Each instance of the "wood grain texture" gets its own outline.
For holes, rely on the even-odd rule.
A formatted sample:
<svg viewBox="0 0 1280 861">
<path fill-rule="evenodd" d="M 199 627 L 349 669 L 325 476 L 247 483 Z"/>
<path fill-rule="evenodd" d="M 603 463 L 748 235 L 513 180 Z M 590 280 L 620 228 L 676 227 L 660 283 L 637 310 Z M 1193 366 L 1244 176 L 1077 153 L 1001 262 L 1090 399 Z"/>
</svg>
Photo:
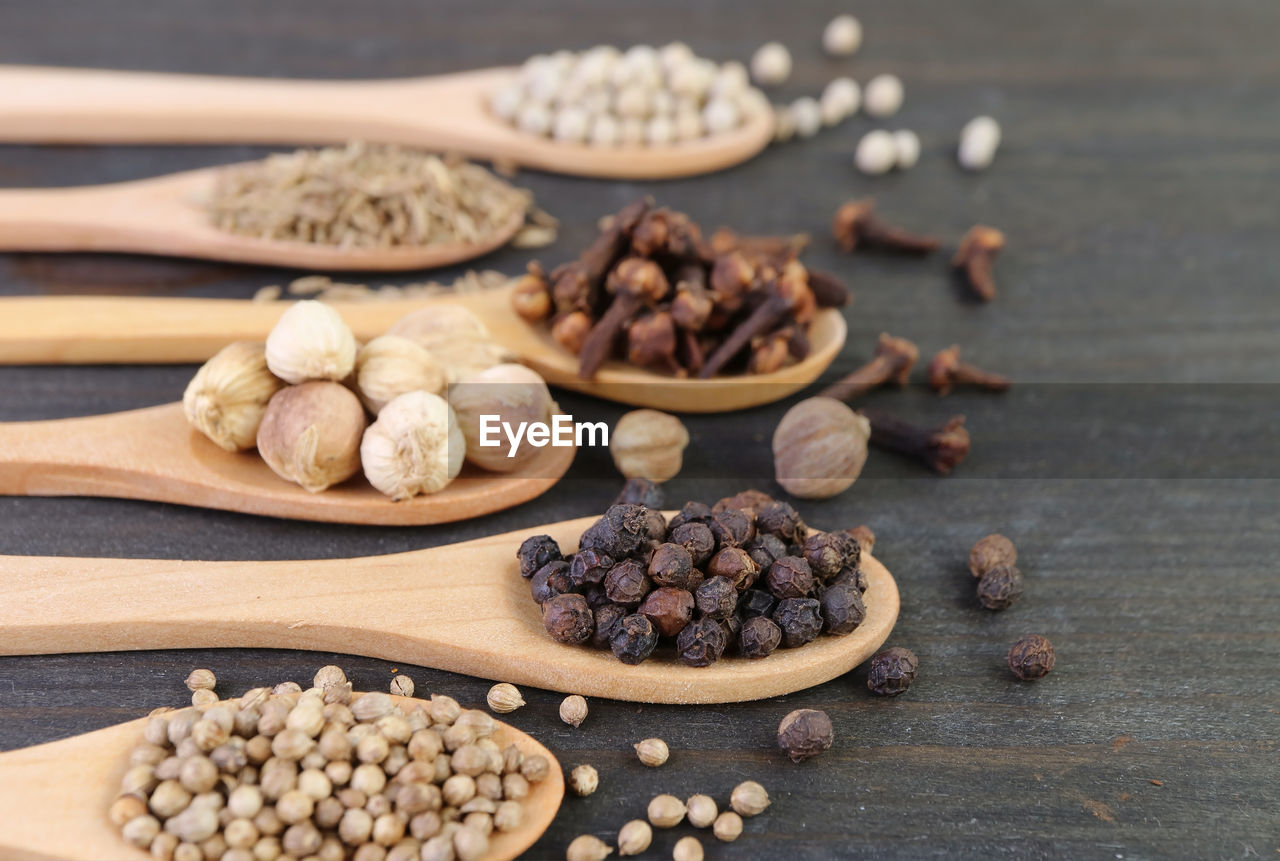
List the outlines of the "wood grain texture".
<svg viewBox="0 0 1280 861">
<path fill-rule="evenodd" d="M 568 768 L 587 761 L 600 769 L 601 788 L 588 799 L 570 799 L 528 858 L 553 860 L 582 831 L 609 838 L 656 793 L 707 791 L 723 803 L 739 779 L 762 780 L 775 802 L 731 847 L 707 842 L 709 859 L 1226 859 L 1273 856 L 1280 847 L 1280 790 L 1275 779 L 1280 729 L 1280 583 L 1276 576 L 1280 498 L 1274 430 L 1280 347 L 1275 255 L 1280 6 L 1254 0 L 1086 0 L 1070 4 L 919 0 L 857 6 L 867 38 L 848 63 L 818 57 L 819 28 L 842 7 L 819 1 L 614 4 L 547 0 L 531 15 L 516 5 L 299 0 L 147 3 L 125 0 L 107 5 L 4 4 L 0 51 L 6 62 L 336 79 L 408 76 L 516 64 L 534 51 L 681 38 L 715 59 L 745 58 L 769 37 L 790 45 L 797 68 L 778 99 L 815 93 L 835 74 L 897 73 L 906 81 L 906 105 L 887 126 L 918 131 L 925 151 L 915 170 L 870 181 L 849 166 L 853 145 L 874 123 L 862 118 L 803 143 L 774 148 L 727 174 L 659 184 L 593 183 L 533 173 L 518 177 L 562 223 L 560 242 L 536 255 L 504 248 L 483 263 L 515 274 L 531 256 L 556 264 L 590 241 L 596 218 L 647 192 L 703 221 L 753 232 L 812 232 L 808 261 L 846 277 L 855 292 L 848 345 L 825 378 L 861 364 L 881 330 L 913 338 L 925 354 L 958 342 L 973 362 L 1014 376 L 1015 388 L 1001 399 L 961 391 L 940 402 L 919 389 L 876 395 L 875 404 L 934 424 L 955 411 L 967 414 L 975 450 L 951 478 L 938 479 L 876 451 L 848 494 L 802 507 L 808 521 L 823 528 L 869 523 L 903 596 L 892 641 L 919 654 L 922 674 L 908 695 L 885 701 L 868 696 L 862 670 L 806 691 L 756 703 L 713 707 L 640 706 L 592 698 L 589 719 L 576 731 L 557 720 L 558 693 L 525 688 L 529 705 L 506 718 L 550 746 Z M 434 529 L 322 526 L 147 503 L 75 499 L 0 499 L 0 551 L 9 554 L 227 559 L 341 558 L 419 549 L 593 513 L 619 489 L 608 454 L 584 449 L 566 479 L 536 501 L 501 514 Z M 322 663 L 340 662 L 359 687 L 384 689 L 396 667 L 430 689 L 481 707 L 489 681 L 370 659 L 283 650 L 191 650 L 0 658 L 0 748 L 38 743 L 123 721 L 184 699 L 183 677 L 196 665 L 215 669 L 227 695 L 276 679 L 306 681 Z M 121 256 L 0 255 L 0 293 L 30 295 L 86 294 L 249 298 L 258 287 L 296 277 L 292 271 Z M 975 221 L 1003 228 L 1010 241 L 995 268 L 1000 294 L 991 306 L 970 305 L 947 279 L 945 262 L 842 255 L 823 237 L 837 205 L 873 193 L 886 219 L 956 239 Z M 0 369 L 0 419 L 30 420 L 108 412 L 170 402 L 191 374 L 190 366 Z M 0 184 L 40 187 L 118 181 L 259 157 L 263 148 L 0 148 Z M 726 416 L 686 416 L 693 442 L 668 501 L 713 500 L 753 482 L 769 490 L 768 436 L 787 403 Z M 978 609 L 964 561 L 971 543 L 995 529 L 1017 541 L 1027 587 L 1021 602 L 1000 615 Z M 793 767 L 773 747 L 777 721 L 799 706 L 827 709 L 838 739 L 825 756 Z M 950 160 L 959 126 L 984 111 L 1001 119 L 1005 141 L 990 173 L 963 175 Z M 1055 673 L 1033 685 L 1015 683 L 1002 664 L 1009 643 L 1029 632 L 1047 634 L 1059 649 Z M 573 415 L 612 422 L 624 408 L 560 390 L 556 400 Z M 630 746 L 648 735 L 666 738 L 674 753 L 661 770 L 640 766 Z M 684 828 L 657 834 L 650 856 L 664 857 Z"/>
</svg>

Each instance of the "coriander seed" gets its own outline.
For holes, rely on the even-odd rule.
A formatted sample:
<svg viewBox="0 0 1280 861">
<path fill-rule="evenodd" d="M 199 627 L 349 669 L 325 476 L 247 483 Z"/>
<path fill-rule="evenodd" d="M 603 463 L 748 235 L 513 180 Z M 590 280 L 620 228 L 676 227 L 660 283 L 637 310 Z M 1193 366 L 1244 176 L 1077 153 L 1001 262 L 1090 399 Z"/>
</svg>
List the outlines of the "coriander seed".
<svg viewBox="0 0 1280 861">
<path fill-rule="evenodd" d="M 612 853 L 612 848 L 593 835 L 584 834 L 574 839 L 569 845 L 566 851 L 566 861 L 602 861 Z"/>
<path fill-rule="evenodd" d="M 215 675 L 211 670 L 205 669 L 195 669 L 189 674 L 185 681 L 187 688 L 192 692 L 200 690 L 214 690 L 217 681 Z"/>
<path fill-rule="evenodd" d="M 648 849 L 652 841 L 653 832 L 649 823 L 639 819 L 629 821 L 619 830 L 617 839 L 619 856 L 632 856 L 641 854 Z"/>
<path fill-rule="evenodd" d="M 198 708 L 207 708 L 211 707 L 219 702 L 219 697 L 212 689 L 204 688 L 193 690 L 191 698 L 192 705 Z"/>
<path fill-rule="evenodd" d="M 669 747 L 661 738 L 647 738 L 633 745 L 638 758 L 644 765 L 651 767 L 658 767 L 666 763 L 669 757 Z"/>
<path fill-rule="evenodd" d="M 818 755 L 829 749 L 833 741 L 833 728 L 829 716 L 821 710 L 807 709 L 798 709 L 787 714 L 780 723 L 777 734 L 778 745 L 789 757 L 793 762 L 800 762 Z"/>
<path fill-rule="evenodd" d="M 753 781 L 745 781 L 736 786 L 731 794 L 730 804 L 734 811 L 740 815 L 746 817 L 756 816 L 764 811 L 771 803 L 767 791 L 760 783 Z"/>
<path fill-rule="evenodd" d="M 574 768 L 570 774 L 569 781 L 570 787 L 575 794 L 583 797 L 588 796 L 595 792 L 598 787 L 599 780 L 597 771 L 593 766 L 585 764 Z"/>
<path fill-rule="evenodd" d="M 743 823 L 739 814 L 733 811 L 726 811 L 719 814 L 713 823 L 712 830 L 716 838 L 724 842 L 733 842 L 740 836 L 743 830 Z"/>
<path fill-rule="evenodd" d="M 580 726 L 588 715 L 588 703 L 581 695 L 570 695 L 563 700 L 559 708 L 559 716 L 563 722 L 576 728 Z"/>
<path fill-rule="evenodd" d="M 678 840 L 673 848 L 672 861 L 704 861 L 704 850 L 699 840 L 692 836 L 686 836 Z"/>
<path fill-rule="evenodd" d="M 344 671 L 339 667 L 332 665 L 320 668 L 315 675 L 313 681 L 313 686 L 322 690 L 331 686 L 345 684 L 348 680 Z"/>
<path fill-rule="evenodd" d="M 505 714 L 513 712 L 526 704 L 518 688 L 508 683 L 500 683 L 491 687 L 487 695 L 487 702 L 490 709 L 496 713 Z"/>
<path fill-rule="evenodd" d="M 650 802 L 647 809 L 648 819 L 653 826 L 664 828 L 671 828 L 676 826 L 684 819 L 686 812 L 685 804 L 675 796 L 668 794 L 661 794 L 653 798 Z"/>
<path fill-rule="evenodd" d="M 688 821 L 694 828 L 705 828 L 711 826 L 715 821 L 719 813 L 717 804 L 710 796 L 703 794 L 696 794 L 689 797 L 686 803 Z"/>
</svg>

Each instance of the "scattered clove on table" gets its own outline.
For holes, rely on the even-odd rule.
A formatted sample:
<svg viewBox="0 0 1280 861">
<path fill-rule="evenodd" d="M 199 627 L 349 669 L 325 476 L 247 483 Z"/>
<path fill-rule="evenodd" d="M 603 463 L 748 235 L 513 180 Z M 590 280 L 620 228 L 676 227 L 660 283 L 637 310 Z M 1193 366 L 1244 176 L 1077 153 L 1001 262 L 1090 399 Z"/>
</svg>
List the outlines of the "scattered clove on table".
<svg viewBox="0 0 1280 861">
<path fill-rule="evenodd" d="M 946 475 L 967 457 L 970 449 L 970 436 L 964 425 L 964 415 L 953 416 L 942 425 L 934 429 L 922 428 L 880 410 L 864 409 L 859 411 L 870 423 L 871 432 L 870 444 L 908 456 L 918 460 L 939 474 Z"/>
<path fill-rule="evenodd" d="M 951 262 L 952 267 L 957 270 L 967 287 L 982 301 L 990 301 L 995 298 L 996 290 L 992 271 L 994 258 L 1004 248 L 1005 235 L 998 229 L 982 225 L 975 225 L 963 237 Z"/>
<path fill-rule="evenodd" d="M 846 252 L 867 248 L 876 248 L 888 251 L 914 255 L 927 255 L 937 250 L 942 243 L 936 237 L 914 234 L 904 229 L 885 223 L 875 215 L 875 203 L 871 197 L 847 202 L 837 210 L 833 220 L 832 231 L 835 238 Z"/>
<path fill-rule="evenodd" d="M 960 360 L 960 349 L 956 344 L 938 352 L 930 362 L 927 370 L 930 386 L 940 395 L 947 395 L 955 385 L 970 385 L 991 391 L 1006 391 L 1011 385 L 1011 379 L 1002 375 L 986 371 Z"/>
<path fill-rule="evenodd" d="M 878 339 L 875 355 L 872 360 L 824 389 L 819 395 L 847 402 L 877 387 L 891 383 L 900 387 L 905 385 L 909 375 L 919 357 L 918 347 L 909 340 L 881 333 Z"/>
</svg>

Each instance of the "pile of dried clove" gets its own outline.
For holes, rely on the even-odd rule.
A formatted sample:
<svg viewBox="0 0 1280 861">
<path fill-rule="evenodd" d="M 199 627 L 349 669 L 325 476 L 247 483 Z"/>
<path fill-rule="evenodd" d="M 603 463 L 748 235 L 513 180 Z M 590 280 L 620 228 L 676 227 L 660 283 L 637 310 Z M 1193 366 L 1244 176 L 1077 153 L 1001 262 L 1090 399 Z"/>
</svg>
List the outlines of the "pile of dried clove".
<svg viewBox="0 0 1280 861">
<path fill-rule="evenodd" d="M 579 358 L 579 377 L 590 380 L 605 362 L 613 358 L 678 376 L 707 378 L 724 373 L 767 374 L 809 355 L 808 327 L 819 309 L 845 305 L 850 293 L 834 276 L 806 268 L 797 258 L 807 241 L 804 237 L 746 237 L 723 228 L 705 240 L 698 225 L 682 212 L 656 207 L 647 197 L 630 205 L 608 219 L 598 238 L 577 258 L 546 273 L 535 262 L 518 281 L 512 298 L 516 312 L 529 323 L 548 323 L 554 340 Z"/>
<path fill-rule="evenodd" d="M 517 552 L 521 575 L 528 579 L 548 633 L 559 642 L 609 648 L 622 662 L 635 665 L 649 658 L 662 642 L 672 643 L 681 664 L 704 667 L 729 654 L 762 659 L 778 648 L 802 647 L 823 633 L 841 635 L 854 631 L 865 618 L 866 577 L 859 568 L 862 550 L 858 535 L 848 530 L 824 532 L 809 528 L 792 505 L 751 489 L 708 505 L 689 501 L 669 522 L 656 508 L 619 501 L 581 535 L 577 554 L 564 554 L 554 539 L 543 534 L 526 539 Z"/>
</svg>

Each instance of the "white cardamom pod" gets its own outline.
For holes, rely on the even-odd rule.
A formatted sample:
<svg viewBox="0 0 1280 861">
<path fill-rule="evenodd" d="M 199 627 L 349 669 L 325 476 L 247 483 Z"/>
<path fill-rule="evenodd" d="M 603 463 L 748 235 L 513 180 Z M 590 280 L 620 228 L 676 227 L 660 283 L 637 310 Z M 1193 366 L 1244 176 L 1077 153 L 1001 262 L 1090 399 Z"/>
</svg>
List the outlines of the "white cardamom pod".
<svg viewBox="0 0 1280 861">
<path fill-rule="evenodd" d="M 299 383 L 311 380 L 342 380 L 349 376 L 355 365 L 357 344 L 352 332 L 340 315 L 330 306 L 318 301 L 304 300 L 287 308 L 266 339 L 266 361 L 272 373 L 289 383 Z"/>
<path fill-rule="evenodd" d="M 408 338 L 395 335 L 385 335 L 371 341 L 359 350 L 355 367 L 357 388 L 361 398 L 370 411 L 377 415 L 386 404 L 400 395 L 411 391 L 420 390 L 438 394 L 446 385 L 446 369 L 428 350 Z"/>
<path fill-rule="evenodd" d="M 420 494 L 437 492 L 449 484 L 460 472 L 465 454 L 465 441 L 452 410 L 442 397 L 423 391 L 413 391 L 399 396 L 383 407 L 377 419 L 365 432 L 359 450 L 366 477 L 376 489 L 395 500 L 404 500 Z"/>
<path fill-rule="evenodd" d="M 282 387 L 282 382 L 268 370 L 263 343 L 235 342 L 224 348 L 202 366 L 186 388 L 183 398 L 184 413 L 191 424 L 223 449 L 234 452 L 254 447 L 259 426 L 271 397 Z"/>
</svg>

